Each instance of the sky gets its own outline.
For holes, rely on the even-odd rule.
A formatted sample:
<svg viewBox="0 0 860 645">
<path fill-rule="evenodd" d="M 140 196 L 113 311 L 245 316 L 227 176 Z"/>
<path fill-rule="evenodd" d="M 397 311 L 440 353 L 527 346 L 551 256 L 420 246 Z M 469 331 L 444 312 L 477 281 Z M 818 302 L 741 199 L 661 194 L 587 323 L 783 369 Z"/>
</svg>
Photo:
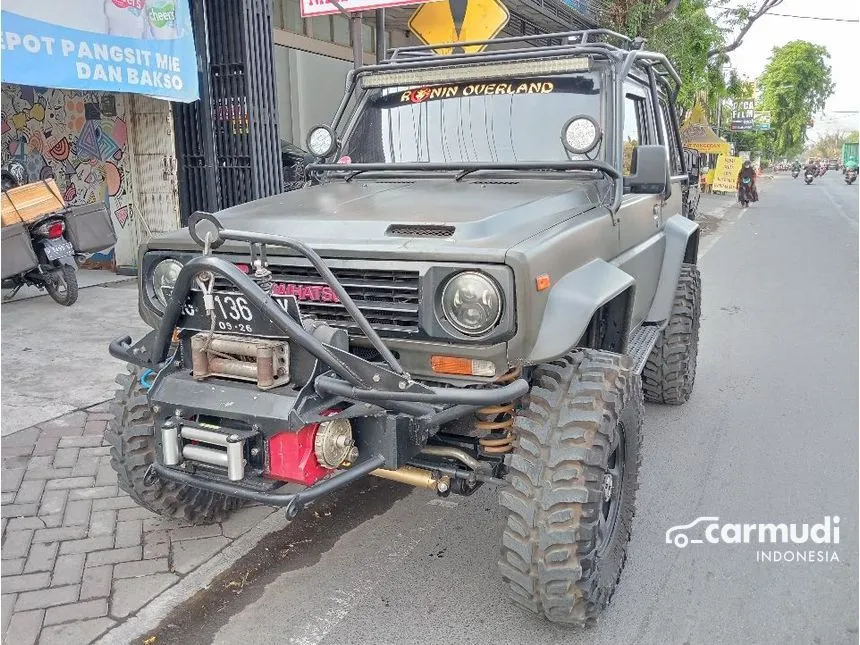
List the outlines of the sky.
<svg viewBox="0 0 860 645">
<path fill-rule="evenodd" d="M 829 51 L 832 77 L 836 87 L 833 95 L 828 99 L 824 114 L 815 116 L 815 127 L 808 131 L 808 138 L 813 141 L 825 132 L 860 128 L 860 113 L 847 114 L 843 111 L 860 110 L 860 82 L 858 82 L 857 57 L 860 46 L 860 23 L 850 23 L 790 18 L 766 14 L 755 23 L 739 48 L 730 54 L 732 65 L 744 76 L 754 78 L 760 75 L 774 47 L 781 46 L 792 40 L 804 40 L 827 47 Z M 860 2 L 856 0 L 785 0 L 770 12 L 790 15 L 859 19 L 860 15 Z"/>
</svg>

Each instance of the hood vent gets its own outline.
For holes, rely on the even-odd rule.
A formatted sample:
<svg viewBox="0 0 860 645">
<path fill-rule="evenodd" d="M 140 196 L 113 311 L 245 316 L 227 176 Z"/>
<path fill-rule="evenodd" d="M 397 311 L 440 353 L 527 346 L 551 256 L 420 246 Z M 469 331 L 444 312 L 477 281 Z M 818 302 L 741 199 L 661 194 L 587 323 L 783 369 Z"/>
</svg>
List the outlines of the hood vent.
<svg viewBox="0 0 860 645">
<path fill-rule="evenodd" d="M 444 225 L 401 224 L 391 224 L 386 231 L 386 235 L 395 236 L 426 237 L 452 237 L 456 227 Z"/>
</svg>

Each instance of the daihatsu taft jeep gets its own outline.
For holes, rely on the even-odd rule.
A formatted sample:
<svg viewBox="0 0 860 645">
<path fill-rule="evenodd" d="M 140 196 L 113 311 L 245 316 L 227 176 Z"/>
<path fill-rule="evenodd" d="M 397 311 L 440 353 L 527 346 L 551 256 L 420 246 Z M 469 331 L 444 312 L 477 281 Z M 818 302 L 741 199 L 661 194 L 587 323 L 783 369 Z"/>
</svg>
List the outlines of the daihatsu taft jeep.
<svg viewBox="0 0 860 645">
<path fill-rule="evenodd" d="M 331 126 L 313 127 L 306 144 L 317 160 L 307 166 L 307 185 L 299 190 L 226 209 L 216 215 L 197 211 L 183 230 L 148 241 L 140 257 L 140 314 L 155 329 L 137 343 L 123 337 L 111 343 L 110 354 L 129 363 L 106 435 L 120 484 L 139 504 L 163 515 L 198 522 L 219 521 L 244 499 L 284 507 L 290 519 L 321 496 L 371 474 L 446 494 L 468 495 L 485 482 L 498 485 L 505 516 L 499 567 L 515 602 L 554 621 L 587 626 L 610 601 L 620 576 L 631 531 L 641 452 L 642 400 L 683 404 L 694 386 L 699 324 L 698 225 L 683 215 L 687 178 L 674 105 L 680 79 L 665 57 L 610 31 L 594 30 L 549 35 L 555 44 L 532 48 L 525 37 L 499 39 L 508 49 L 437 56 L 426 46 L 395 49 L 385 61 L 355 70 Z"/>
</svg>

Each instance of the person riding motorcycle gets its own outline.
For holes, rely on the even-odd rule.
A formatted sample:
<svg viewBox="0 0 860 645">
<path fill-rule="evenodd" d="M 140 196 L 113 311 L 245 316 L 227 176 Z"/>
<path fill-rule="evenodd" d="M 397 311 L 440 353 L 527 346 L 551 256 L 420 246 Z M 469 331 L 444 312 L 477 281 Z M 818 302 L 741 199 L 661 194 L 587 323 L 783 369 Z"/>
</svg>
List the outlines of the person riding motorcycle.
<svg viewBox="0 0 860 645">
<path fill-rule="evenodd" d="M 745 160 L 738 175 L 736 185 L 740 195 L 741 186 L 745 179 L 749 179 L 751 197 L 751 201 L 755 202 L 758 201 L 758 197 L 756 181 L 756 172 L 749 160 Z"/>
<path fill-rule="evenodd" d="M 801 164 L 796 160 L 794 160 L 791 166 L 791 171 L 794 172 L 800 172 L 801 168 Z"/>
</svg>

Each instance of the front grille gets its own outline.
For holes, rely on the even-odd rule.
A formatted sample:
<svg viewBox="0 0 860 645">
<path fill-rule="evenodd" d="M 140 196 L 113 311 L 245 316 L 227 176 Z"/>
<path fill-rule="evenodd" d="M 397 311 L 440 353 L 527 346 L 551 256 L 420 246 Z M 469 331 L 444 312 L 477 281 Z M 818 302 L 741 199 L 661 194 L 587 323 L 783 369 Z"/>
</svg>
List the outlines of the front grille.
<svg viewBox="0 0 860 645">
<path fill-rule="evenodd" d="M 402 270 L 337 268 L 332 267 L 332 271 L 361 311 L 381 336 L 408 336 L 419 333 L 419 272 Z M 361 335 L 359 327 L 339 302 L 321 302 L 298 297 L 299 305 L 303 315 L 310 315 L 334 326 L 346 329 L 352 335 Z M 269 265 L 273 275 L 272 282 L 301 286 L 325 285 L 325 282 L 314 268 L 307 266 L 281 266 Z M 229 290 L 231 286 L 220 278 L 216 282 L 216 289 Z"/>
</svg>

